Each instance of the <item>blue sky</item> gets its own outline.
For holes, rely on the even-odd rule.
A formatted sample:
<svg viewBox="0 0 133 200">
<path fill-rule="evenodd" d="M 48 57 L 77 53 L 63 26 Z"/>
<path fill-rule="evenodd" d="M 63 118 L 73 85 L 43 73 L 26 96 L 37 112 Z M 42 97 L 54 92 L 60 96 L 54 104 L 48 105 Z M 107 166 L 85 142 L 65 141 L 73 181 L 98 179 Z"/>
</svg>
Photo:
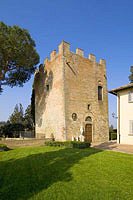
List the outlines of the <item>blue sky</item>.
<svg viewBox="0 0 133 200">
<path fill-rule="evenodd" d="M 90 53 L 96 54 L 97 62 L 101 58 L 106 59 L 107 65 L 108 89 L 111 89 L 128 83 L 129 82 L 128 78 L 130 66 L 133 65 L 133 0 L 84 0 L 80 1 L 74 0 L 22 0 L 1 0 L 0 5 L 0 20 L 9 25 L 19 25 L 20 27 L 28 29 L 31 35 L 36 42 L 37 50 L 40 56 L 40 62 L 43 62 L 44 58 L 48 56 L 52 50 L 56 49 L 63 39 L 71 44 L 71 50 L 74 51 L 78 47 L 84 49 L 85 55 L 86 56 Z M 0 121 L 7 120 L 9 116 L 12 112 L 16 104 L 21 102 L 25 109 L 30 102 L 33 78 L 29 82 L 25 84 L 23 88 L 12 88 L 5 87 L 4 91 L 0 97 Z M 116 120 L 111 117 L 111 113 L 116 111 L 116 98 L 109 94 L 109 107 L 110 123 L 116 124 Z"/>
</svg>

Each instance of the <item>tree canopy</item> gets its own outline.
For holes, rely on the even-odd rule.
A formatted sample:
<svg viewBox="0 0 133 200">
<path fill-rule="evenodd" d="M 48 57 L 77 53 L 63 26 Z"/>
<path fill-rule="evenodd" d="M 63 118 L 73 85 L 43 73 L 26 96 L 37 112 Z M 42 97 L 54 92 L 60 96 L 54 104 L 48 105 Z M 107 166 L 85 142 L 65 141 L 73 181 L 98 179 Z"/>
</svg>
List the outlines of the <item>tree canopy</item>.
<svg viewBox="0 0 133 200">
<path fill-rule="evenodd" d="M 2 22 L 0 22 L 0 91 L 2 91 L 3 85 L 7 85 L 11 87 L 17 86 L 21 86 L 31 78 L 31 76 L 34 72 L 38 63 L 39 63 L 39 56 L 35 48 L 36 46 L 34 41 L 31 37 L 29 33 L 26 29 L 23 29 L 18 26 L 8 26 Z"/>
</svg>

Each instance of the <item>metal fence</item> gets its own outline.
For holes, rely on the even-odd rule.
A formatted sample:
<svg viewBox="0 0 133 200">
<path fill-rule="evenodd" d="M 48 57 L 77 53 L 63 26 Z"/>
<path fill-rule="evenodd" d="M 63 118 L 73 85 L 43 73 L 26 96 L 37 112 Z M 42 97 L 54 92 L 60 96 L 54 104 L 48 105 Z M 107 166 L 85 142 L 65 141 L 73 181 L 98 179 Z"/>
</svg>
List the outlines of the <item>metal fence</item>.
<svg viewBox="0 0 133 200">
<path fill-rule="evenodd" d="M 34 130 L 30 131 L 24 130 L 26 131 L 13 131 L 12 134 L 12 138 L 35 138 L 35 131 Z M 8 138 L 8 136 L 5 137 Z"/>
</svg>

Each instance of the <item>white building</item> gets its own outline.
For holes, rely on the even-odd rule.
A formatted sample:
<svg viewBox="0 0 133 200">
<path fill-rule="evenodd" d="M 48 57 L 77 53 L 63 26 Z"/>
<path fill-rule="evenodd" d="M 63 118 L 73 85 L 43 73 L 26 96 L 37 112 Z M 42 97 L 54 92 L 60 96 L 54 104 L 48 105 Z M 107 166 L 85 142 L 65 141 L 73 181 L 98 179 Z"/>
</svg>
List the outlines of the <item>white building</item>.
<svg viewBox="0 0 133 200">
<path fill-rule="evenodd" d="M 108 92 L 117 96 L 117 142 L 121 144 L 129 144 L 133 145 L 133 83 L 132 83 L 125 85 L 121 87 L 114 89 L 110 91 Z"/>
</svg>

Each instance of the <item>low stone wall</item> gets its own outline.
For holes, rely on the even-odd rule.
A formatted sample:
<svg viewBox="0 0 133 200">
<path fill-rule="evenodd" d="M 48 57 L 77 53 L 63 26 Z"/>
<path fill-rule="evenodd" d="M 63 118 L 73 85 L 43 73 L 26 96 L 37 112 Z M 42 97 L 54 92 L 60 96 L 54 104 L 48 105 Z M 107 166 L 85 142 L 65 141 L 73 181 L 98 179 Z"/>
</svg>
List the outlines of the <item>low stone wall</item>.
<svg viewBox="0 0 133 200">
<path fill-rule="evenodd" d="M 9 139 L 4 139 L 0 140 L 0 144 L 5 144 L 10 148 L 18 147 L 31 146 L 39 146 L 44 145 L 45 141 L 44 139 L 38 139 L 32 138 L 34 139 L 29 138 L 31 139 L 25 138 L 24 139 L 18 138 L 7 138 Z"/>
</svg>

